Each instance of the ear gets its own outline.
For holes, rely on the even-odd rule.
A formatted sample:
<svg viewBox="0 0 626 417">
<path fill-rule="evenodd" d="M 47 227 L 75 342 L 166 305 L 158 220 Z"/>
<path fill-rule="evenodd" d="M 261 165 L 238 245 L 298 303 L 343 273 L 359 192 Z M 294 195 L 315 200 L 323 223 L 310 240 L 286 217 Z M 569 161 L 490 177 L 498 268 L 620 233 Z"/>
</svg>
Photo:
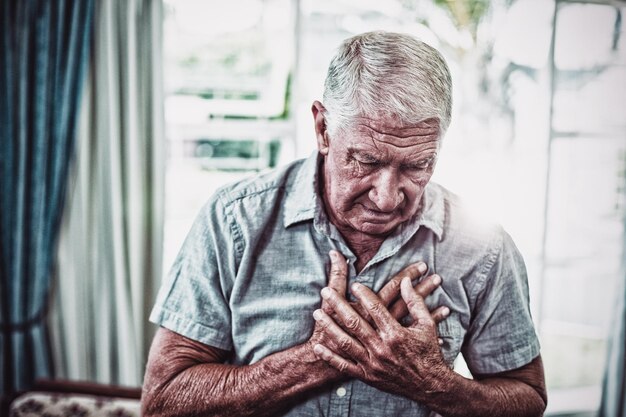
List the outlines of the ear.
<svg viewBox="0 0 626 417">
<path fill-rule="evenodd" d="M 313 114 L 318 150 L 324 156 L 328 154 L 328 138 L 325 119 L 323 113 L 325 109 L 321 102 L 317 101 L 314 101 L 311 109 Z"/>
</svg>

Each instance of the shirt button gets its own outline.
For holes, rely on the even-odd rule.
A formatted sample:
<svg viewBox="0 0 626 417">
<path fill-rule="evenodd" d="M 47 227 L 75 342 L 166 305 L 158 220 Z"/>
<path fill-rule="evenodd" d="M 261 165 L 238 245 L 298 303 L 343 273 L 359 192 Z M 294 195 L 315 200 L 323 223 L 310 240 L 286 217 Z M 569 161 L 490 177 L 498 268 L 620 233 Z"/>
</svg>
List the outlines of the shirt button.
<svg viewBox="0 0 626 417">
<path fill-rule="evenodd" d="M 343 397 L 345 396 L 347 392 L 345 388 L 343 387 L 339 387 L 336 391 L 337 396 L 339 397 Z"/>
</svg>

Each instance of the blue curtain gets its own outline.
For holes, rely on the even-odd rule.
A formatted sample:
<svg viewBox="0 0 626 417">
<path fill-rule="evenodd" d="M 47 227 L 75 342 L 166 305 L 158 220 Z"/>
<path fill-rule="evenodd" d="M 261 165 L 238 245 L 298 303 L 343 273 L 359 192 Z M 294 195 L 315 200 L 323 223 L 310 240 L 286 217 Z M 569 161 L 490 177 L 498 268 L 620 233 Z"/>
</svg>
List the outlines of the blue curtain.
<svg viewBox="0 0 626 417">
<path fill-rule="evenodd" d="M 0 311 L 0 392 L 3 396 L 29 387 L 35 378 L 52 376 L 54 372 L 46 324 L 47 309 L 56 247 L 69 166 L 72 157 L 82 84 L 88 59 L 93 17 L 93 0 L 0 0 Z"/>
</svg>

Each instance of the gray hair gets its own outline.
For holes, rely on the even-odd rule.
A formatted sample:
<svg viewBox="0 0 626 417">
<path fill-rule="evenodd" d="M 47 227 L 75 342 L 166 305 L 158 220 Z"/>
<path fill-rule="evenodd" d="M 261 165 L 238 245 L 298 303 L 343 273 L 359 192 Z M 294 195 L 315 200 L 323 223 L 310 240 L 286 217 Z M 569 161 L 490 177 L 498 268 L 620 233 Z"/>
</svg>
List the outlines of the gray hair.
<svg viewBox="0 0 626 417">
<path fill-rule="evenodd" d="M 327 129 L 330 135 L 349 126 L 355 117 L 382 117 L 391 116 L 404 125 L 414 125 L 426 119 L 435 118 L 439 121 L 441 137 L 450 123 L 452 102 L 451 91 L 451 78 L 446 62 L 437 50 L 409 35 L 378 31 L 358 35 L 344 41 L 331 61 L 326 78 L 323 98 L 325 110 L 324 115 Z"/>
</svg>

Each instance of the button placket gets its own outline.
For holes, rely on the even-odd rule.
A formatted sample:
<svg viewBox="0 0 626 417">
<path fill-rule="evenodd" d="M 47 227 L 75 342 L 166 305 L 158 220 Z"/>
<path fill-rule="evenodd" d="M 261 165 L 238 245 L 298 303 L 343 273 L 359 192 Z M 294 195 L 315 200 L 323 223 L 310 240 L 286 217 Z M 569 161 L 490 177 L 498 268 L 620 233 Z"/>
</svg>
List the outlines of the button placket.
<svg viewBox="0 0 626 417">
<path fill-rule="evenodd" d="M 349 415 L 349 407 L 352 388 L 352 382 L 347 381 L 335 386 L 333 390 L 330 393 L 330 416 L 340 416 L 344 417 Z"/>
</svg>

